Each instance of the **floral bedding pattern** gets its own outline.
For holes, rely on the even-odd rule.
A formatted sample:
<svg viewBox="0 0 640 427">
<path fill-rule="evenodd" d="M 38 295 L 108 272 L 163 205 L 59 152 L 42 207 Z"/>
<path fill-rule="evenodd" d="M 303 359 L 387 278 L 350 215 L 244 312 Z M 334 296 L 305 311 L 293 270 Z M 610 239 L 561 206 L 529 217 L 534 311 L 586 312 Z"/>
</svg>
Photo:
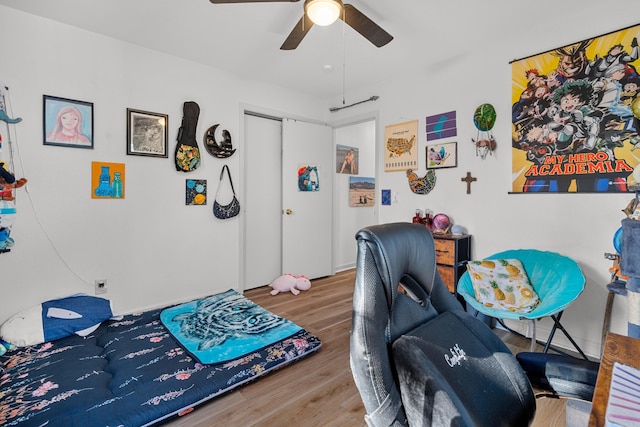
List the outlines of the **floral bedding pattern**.
<svg viewBox="0 0 640 427">
<path fill-rule="evenodd" d="M 276 343 L 228 362 L 204 366 L 191 357 L 169 333 L 159 320 L 161 309 L 125 316 L 122 320 L 105 322 L 90 336 L 83 338 L 76 335 L 15 351 L 0 357 L 0 425 L 5 426 L 108 426 L 137 426 L 150 425 L 190 411 L 195 406 L 312 353 L 320 349 L 321 341 L 304 329 Z"/>
</svg>

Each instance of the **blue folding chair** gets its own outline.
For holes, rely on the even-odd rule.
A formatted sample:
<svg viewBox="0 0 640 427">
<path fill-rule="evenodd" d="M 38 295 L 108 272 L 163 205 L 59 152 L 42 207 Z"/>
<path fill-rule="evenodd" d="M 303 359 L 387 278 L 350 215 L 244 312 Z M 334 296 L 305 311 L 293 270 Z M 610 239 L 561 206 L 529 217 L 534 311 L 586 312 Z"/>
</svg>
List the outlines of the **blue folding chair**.
<svg viewBox="0 0 640 427">
<path fill-rule="evenodd" d="M 562 325 L 560 321 L 565 308 L 575 301 L 582 292 L 585 284 L 585 278 L 579 266 L 574 260 L 554 252 L 531 249 L 518 249 L 505 251 L 489 256 L 484 259 L 518 259 L 523 265 L 530 282 L 540 299 L 540 303 L 531 312 L 523 313 L 508 311 L 486 306 L 476 299 L 469 272 L 465 272 L 458 282 L 457 291 L 472 308 L 485 315 L 498 319 L 531 320 L 533 334 L 531 344 L 531 352 L 536 345 L 535 321 L 544 317 L 550 317 L 554 323 L 544 347 L 544 353 L 547 352 L 557 329 L 560 329 L 584 359 L 588 360 L 586 355 Z"/>
</svg>

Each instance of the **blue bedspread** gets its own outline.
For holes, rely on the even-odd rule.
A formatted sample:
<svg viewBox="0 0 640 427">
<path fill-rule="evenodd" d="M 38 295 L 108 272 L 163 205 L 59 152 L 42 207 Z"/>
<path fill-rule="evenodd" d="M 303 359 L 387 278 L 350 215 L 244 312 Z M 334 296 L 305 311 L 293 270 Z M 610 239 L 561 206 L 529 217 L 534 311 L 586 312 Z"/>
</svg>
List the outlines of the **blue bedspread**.
<svg viewBox="0 0 640 427">
<path fill-rule="evenodd" d="M 318 350 L 321 345 L 319 338 L 302 329 L 292 335 L 258 350 L 224 363 L 205 365 L 194 360 L 163 326 L 159 318 L 161 309 L 125 316 L 123 320 L 105 322 L 90 336 L 83 338 L 75 335 L 50 342 L 25 348 L 0 357 L 0 425 L 5 426 L 108 426 L 140 426 L 152 424 L 188 411 L 195 406 Z"/>
<path fill-rule="evenodd" d="M 233 289 L 223 293 L 171 307 L 163 310 L 160 317 L 163 324 L 184 347 L 200 362 L 206 364 L 219 363 L 237 358 L 244 354 L 253 352 L 290 336 L 303 329 L 294 323 L 268 311 L 246 298 Z"/>
</svg>

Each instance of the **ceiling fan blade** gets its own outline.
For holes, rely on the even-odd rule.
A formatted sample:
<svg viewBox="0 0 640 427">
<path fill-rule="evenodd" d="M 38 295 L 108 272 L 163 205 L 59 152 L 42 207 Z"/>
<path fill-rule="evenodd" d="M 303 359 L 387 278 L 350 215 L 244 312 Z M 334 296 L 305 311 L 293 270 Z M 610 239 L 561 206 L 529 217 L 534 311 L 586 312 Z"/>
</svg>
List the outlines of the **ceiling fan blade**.
<svg viewBox="0 0 640 427">
<path fill-rule="evenodd" d="M 211 3 L 216 4 L 221 4 L 242 3 L 252 3 L 273 2 L 297 2 L 301 0 L 210 0 Z"/>
<path fill-rule="evenodd" d="M 344 4 L 344 14 L 340 16 L 346 23 L 376 46 L 381 47 L 389 43 L 393 38 L 392 36 L 370 19 L 351 4 Z"/>
<path fill-rule="evenodd" d="M 291 50 L 296 49 L 302 40 L 306 35 L 313 25 L 313 22 L 304 14 L 302 18 L 298 22 L 289 35 L 280 48 L 282 50 Z"/>
</svg>

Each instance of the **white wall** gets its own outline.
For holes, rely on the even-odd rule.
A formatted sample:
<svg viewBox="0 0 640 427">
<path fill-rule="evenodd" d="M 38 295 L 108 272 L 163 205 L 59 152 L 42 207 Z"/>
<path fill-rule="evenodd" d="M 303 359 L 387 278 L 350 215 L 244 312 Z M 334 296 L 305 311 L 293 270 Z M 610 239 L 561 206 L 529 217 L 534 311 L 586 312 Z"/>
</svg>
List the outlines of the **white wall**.
<svg viewBox="0 0 640 427">
<path fill-rule="evenodd" d="M 316 120 L 323 120 L 326 111 L 318 100 L 279 88 L 240 79 L 220 71 L 0 6 L 0 40 L 11 41 L 3 45 L 0 66 L 0 80 L 9 87 L 13 114 L 24 119 L 15 126 L 16 173 L 29 179 L 28 193 L 23 189 L 17 192 L 18 213 L 12 234 L 16 244 L 10 253 L 0 255 L 0 322 L 17 311 L 49 299 L 79 292 L 93 293 L 93 279 L 108 279 L 108 294 L 117 312 L 126 312 L 188 299 L 238 287 L 239 261 L 239 219 L 218 221 L 212 215 L 212 201 L 222 164 L 229 163 L 235 182 L 242 176 L 240 156 L 236 155 L 224 161 L 211 157 L 201 145 L 202 165 L 193 173 L 176 172 L 172 159 L 184 101 L 196 101 L 201 109 L 197 135 L 203 134 L 207 127 L 218 122 L 234 136 L 240 135 L 241 105 L 255 105 Z M 42 145 L 42 94 L 94 102 L 95 149 L 91 150 Z M 169 159 L 126 155 L 126 108 L 169 114 Z M 126 163 L 126 198 L 122 200 L 91 200 L 90 174 L 92 161 Z M 205 206 L 184 206 L 185 178 L 208 179 L 210 202 Z M 8 136 L 0 122 L 4 143 L 3 157 L 8 158 Z M 241 153 L 242 141 L 237 137 L 233 142 Z"/>
<path fill-rule="evenodd" d="M 0 321 L 20 309 L 60 295 L 92 290 L 94 278 L 108 278 L 109 295 L 120 312 L 178 301 L 238 286 L 238 221 L 219 222 L 212 217 L 210 207 L 184 207 L 184 180 L 186 176 L 216 181 L 222 162 L 203 153 L 203 165 L 195 174 L 176 173 L 171 160 L 125 156 L 125 112 L 128 107 L 169 114 L 170 155 L 173 151 L 183 101 L 196 100 L 201 106 L 199 133 L 211 124 L 220 123 L 234 135 L 240 135 L 240 105 L 247 104 L 337 124 L 358 122 L 362 117 L 378 117 L 376 170 L 383 171 L 382 140 L 385 125 L 418 119 L 423 130 L 425 116 L 455 109 L 458 114 L 458 168 L 437 170 L 438 184 L 428 196 L 411 194 L 404 173 L 379 173 L 377 187 L 397 192 L 397 204 L 378 208 L 380 222 L 409 221 L 417 208 L 447 213 L 473 235 L 473 253 L 476 259 L 507 248 L 536 248 L 552 250 L 571 256 L 581 265 L 587 279 L 586 292 L 565 312 L 565 324 L 587 352 L 598 356 L 609 264 L 602 254 L 613 250 L 611 240 L 631 195 L 607 194 L 547 194 L 509 195 L 511 181 L 510 122 L 511 79 L 509 61 L 638 23 L 636 18 L 604 13 L 602 3 L 593 1 L 571 11 L 566 27 L 546 28 L 543 23 L 493 39 L 470 40 L 467 52 L 454 52 L 431 69 L 412 70 L 410 57 L 401 68 L 410 74 L 346 95 L 353 101 L 379 94 L 380 100 L 329 114 L 327 108 L 341 101 L 313 99 L 275 87 L 240 80 L 220 71 L 0 7 L 0 40 L 4 40 L 0 66 L 0 80 L 10 87 L 13 111 L 25 120 L 16 126 L 21 163 L 17 163 L 17 174 L 29 177 L 29 198 L 24 190 L 18 191 L 18 217 L 12 234 L 17 243 L 10 254 L 0 255 L 1 286 Z M 95 106 L 95 150 L 42 146 L 42 94 L 93 102 Z M 127 181 L 125 201 L 90 200 L 90 164 L 93 160 L 126 163 Z M 499 146 L 495 157 L 477 158 L 470 140 L 476 134 L 471 117 L 476 106 L 487 101 L 495 106 L 499 116 L 494 131 Z M 612 322 L 613 331 L 626 334 L 626 299 L 616 298 Z M 465 183 L 459 181 L 469 171 L 478 179 L 467 196 Z M 236 182 L 240 182 L 239 156 L 228 159 Z M 633 10 L 634 0 L 622 0 L 617 10 Z M 424 154 L 425 134 L 420 133 L 419 150 Z M 523 19 L 531 19 L 528 5 L 523 5 Z M 425 172 L 424 156 L 420 155 L 420 174 Z M 476 34 L 485 36 L 479 20 Z M 549 322 L 543 320 L 539 329 L 549 328 Z M 426 39 L 424 43 L 447 43 Z"/>
<path fill-rule="evenodd" d="M 389 188 L 398 193 L 398 202 L 389 207 L 380 207 L 380 222 L 410 221 L 417 208 L 448 213 L 455 223 L 463 225 L 472 236 L 472 256 L 477 259 L 505 249 L 518 248 L 535 248 L 554 251 L 570 256 L 579 263 L 587 279 L 585 291 L 564 314 L 563 323 L 587 353 L 598 356 L 600 352 L 600 339 L 611 263 L 602 254 L 613 251 L 612 238 L 624 216 L 621 211 L 633 197 L 629 194 L 507 194 L 511 189 L 511 67 L 508 62 L 516 57 L 534 54 L 629 26 L 635 22 L 621 21 L 622 13 L 618 16 L 603 14 L 601 3 L 591 4 L 572 12 L 574 19 L 560 31 L 542 31 L 534 34 L 524 32 L 501 35 L 501 39 L 482 39 L 482 45 L 488 49 L 471 49 L 463 54 L 454 52 L 437 66 L 426 70 L 413 70 L 408 74 L 359 92 L 349 94 L 349 99 L 353 101 L 379 95 L 380 100 L 337 112 L 333 120 L 343 121 L 354 115 L 379 114 L 378 139 L 378 167 L 381 172 L 377 184 L 379 188 Z M 458 142 L 458 167 L 437 170 L 437 184 L 429 195 L 415 195 L 410 191 L 405 174 L 400 172 L 384 173 L 383 160 L 384 126 L 419 119 L 419 176 L 425 173 L 425 116 L 457 110 L 458 137 L 445 140 Z M 491 103 L 496 107 L 498 118 L 493 132 L 498 144 L 496 155 L 483 160 L 476 156 L 471 140 L 477 134 L 472 120 L 475 108 L 482 103 Z M 611 330 L 626 335 L 627 325 L 626 298 L 617 297 L 614 304 Z M 551 321 L 544 320 L 538 324 L 538 339 L 545 339 L 551 325 Z M 460 181 L 468 171 L 478 180 L 471 185 L 471 194 L 466 194 L 466 183 Z M 554 343 L 563 346 L 570 345 L 560 332 Z M 478 36 L 483 35 L 482 22 L 478 22 Z M 513 325 L 523 331 L 526 325 Z"/>
</svg>

